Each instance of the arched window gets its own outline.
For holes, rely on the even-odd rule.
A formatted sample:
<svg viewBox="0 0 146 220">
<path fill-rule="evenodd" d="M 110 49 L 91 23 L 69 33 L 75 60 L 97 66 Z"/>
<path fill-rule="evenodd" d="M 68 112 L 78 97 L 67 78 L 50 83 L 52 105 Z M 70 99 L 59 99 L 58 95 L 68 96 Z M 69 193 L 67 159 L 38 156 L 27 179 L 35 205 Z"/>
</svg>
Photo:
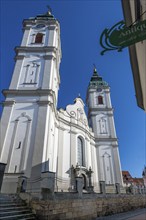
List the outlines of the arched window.
<svg viewBox="0 0 146 220">
<path fill-rule="evenodd" d="M 43 38 L 43 34 L 41 33 L 37 33 L 36 37 L 35 38 L 35 43 L 42 43 Z"/>
<path fill-rule="evenodd" d="M 78 137 L 77 142 L 77 161 L 78 165 L 83 166 L 84 166 L 84 150 L 83 141 L 81 137 Z"/>
<path fill-rule="evenodd" d="M 98 104 L 103 104 L 103 97 L 102 96 L 98 96 Z"/>
</svg>

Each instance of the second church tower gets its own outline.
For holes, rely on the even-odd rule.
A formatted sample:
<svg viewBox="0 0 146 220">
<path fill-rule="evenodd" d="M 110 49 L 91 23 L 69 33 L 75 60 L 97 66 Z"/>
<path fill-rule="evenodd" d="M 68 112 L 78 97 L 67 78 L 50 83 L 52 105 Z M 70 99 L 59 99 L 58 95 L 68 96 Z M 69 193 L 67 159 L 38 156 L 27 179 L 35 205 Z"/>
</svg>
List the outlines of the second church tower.
<svg viewBox="0 0 146 220">
<path fill-rule="evenodd" d="M 87 92 L 87 96 L 88 116 L 89 124 L 92 128 L 95 136 L 95 141 L 97 160 L 97 164 L 99 176 L 99 181 L 103 181 L 108 185 L 112 185 L 116 183 L 120 183 L 121 186 L 122 184 L 122 180 L 120 162 L 118 148 L 118 144 L 115 127 L 114 121 L 113 110 L 111 102 L 110 93 L 110 88 L 107 83 L 103 80 L 101 76 L 99 76 L 96 70 L 95 68 L 89 84 Z"/>
</svg>

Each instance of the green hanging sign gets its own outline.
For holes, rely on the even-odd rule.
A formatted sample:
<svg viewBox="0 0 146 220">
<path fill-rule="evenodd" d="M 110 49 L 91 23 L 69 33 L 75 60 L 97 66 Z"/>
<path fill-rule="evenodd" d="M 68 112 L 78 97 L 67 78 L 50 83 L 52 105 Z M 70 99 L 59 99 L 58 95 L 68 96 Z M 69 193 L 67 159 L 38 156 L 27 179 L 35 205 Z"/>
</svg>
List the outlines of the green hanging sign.
<svg viewBox="0 0 146 220">
<path fill-rule="evenodd" d="M 136 43 L 142 41 L 146 39 L 146 20 L 142 20 L 144 21 L 140 21 L 136 24 L 129 27 L 126 27 L 125 22 L 123 21 L 121 21 L 116 24 L 110 29 L 105 29 L 102 33 L 100 38 L 100 42 L 101 46 L 105 49 L 101 52 L 101 56 L 102 55 L 107 51 L 113 50 L 122 51 L 122 49 L 126 47 Z"/>
</svg>

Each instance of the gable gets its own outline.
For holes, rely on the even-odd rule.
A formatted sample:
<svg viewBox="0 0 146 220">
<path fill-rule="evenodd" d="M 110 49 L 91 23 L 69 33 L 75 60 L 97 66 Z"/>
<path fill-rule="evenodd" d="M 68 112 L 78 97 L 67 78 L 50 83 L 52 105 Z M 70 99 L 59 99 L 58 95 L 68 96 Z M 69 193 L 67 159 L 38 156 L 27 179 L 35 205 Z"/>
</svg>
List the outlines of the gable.
<svg viewBox="0 0 146 220">
<path fill-rule="evenodd" d="M 66 111 L 69 115 L 71 117 L 75 119 L 79 122 L 80 122 L 85 125 L 87 126 L 88 124 L 87 118 L 84 108 L 84 104 L 81 98 L 76 98 L 74 103 L 73 105 L 69 105 L 66 107 Z"/>
</svg>

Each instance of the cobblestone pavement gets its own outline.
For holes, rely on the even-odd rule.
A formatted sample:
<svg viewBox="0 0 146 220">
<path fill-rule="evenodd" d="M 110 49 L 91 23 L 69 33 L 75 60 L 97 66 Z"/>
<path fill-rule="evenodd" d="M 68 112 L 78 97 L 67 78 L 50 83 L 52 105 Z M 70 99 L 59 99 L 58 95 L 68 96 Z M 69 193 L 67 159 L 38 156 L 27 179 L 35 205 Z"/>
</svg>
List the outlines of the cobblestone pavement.
<svg viewBox="0 0 146 220">
<path fill-rule="evenodd" d="M 98 220 L 146 220 L 146 208 L 142 208 L 144 209 L 139 209 L 123 213 L 121 213 L 109 216 L 99 217 L 95 219 Z"/>
</svg>

